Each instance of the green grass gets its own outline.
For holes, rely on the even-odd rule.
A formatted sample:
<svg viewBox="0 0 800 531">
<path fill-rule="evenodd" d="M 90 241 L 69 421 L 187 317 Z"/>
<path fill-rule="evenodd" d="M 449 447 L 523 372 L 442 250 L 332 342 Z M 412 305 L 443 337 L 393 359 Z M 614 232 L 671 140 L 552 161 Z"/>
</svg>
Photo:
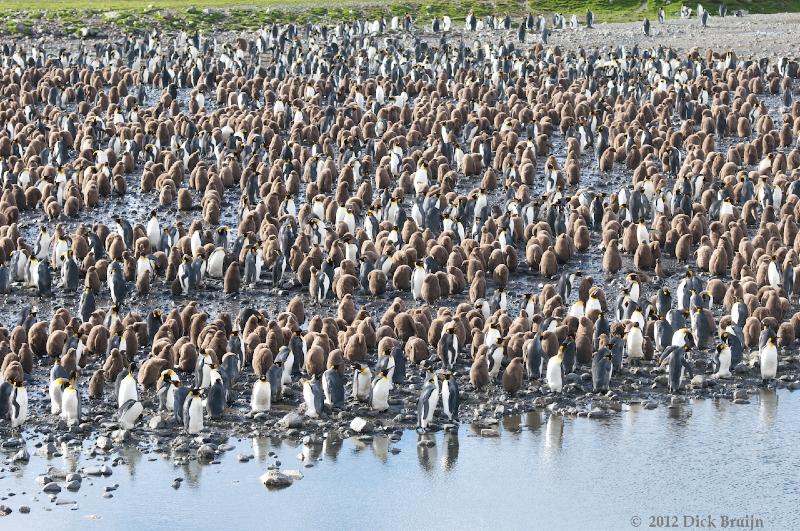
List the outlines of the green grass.
<svg viewBox="0 0 800 531">
<path fill-rule="evenodd" d="M 420 22 L 447 15 L 460 22 L 470 10 L 478 16 L 507 13 L 517 18 L 528 11 L 537 14 L 560 12 L 568 16 L 577 13 L 582 21 L 587 8 L 593 9 L 597 23 L 640 20 L 646 17 L 655 18 L 659 7 L 664 6 L 668 16 L 674 17 L 683 3 L 679 0 L 668 2 L 661 0 L 422 0 L 340 0 L 333 4 L 322 0 L 151 0 L 1 0 L 0 5 L 0 32 L 8 34 L 29 32 L 41 22 L 50 31 L 72 34 L 87 26 L 103 31 L 110 26 L 122 30 L 157 28 L 164 30 L 191 29 L 254 29 L 270 22 L 333 20 L 345 20 L 364 17 L 372 19 L 385 16 L 413 14 Z M 726 2 L 730 11 L 742 9 L 752 13 L 772 13 L 800 11 L 800 0 L 732 0 Z M 716 14 L 719 1 L 702 1 L 712 14 Z M 686 3 L 695 9 L 696 0 Z"/>
</svg>

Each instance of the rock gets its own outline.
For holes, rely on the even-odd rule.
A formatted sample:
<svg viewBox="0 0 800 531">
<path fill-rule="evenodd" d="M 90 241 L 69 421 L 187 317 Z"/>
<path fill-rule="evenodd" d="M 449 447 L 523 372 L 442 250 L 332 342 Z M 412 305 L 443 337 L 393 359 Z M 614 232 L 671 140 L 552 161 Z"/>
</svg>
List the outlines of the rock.
<svg viewBox="0 0 800 531">
<path fill-rule="evenodd" d="M 28 462 L 30 459 L 30 455 L 26 448 L 22 448 L 16 452 L 12 458 L 12 462 Z"/>
<path fill-rule="evenodd" d="M 162 429 L 166 427 L 166 422 L 162 419 L 160 415 L 155 415 L 148 420 L 148 426 L 151 430 L 155 430 Z"/>
<path fill-rule="evenodd" d="M 213 459 L 216 453 L 216 452 L 213 446 L 205 444 L 198 448 L 197 453 L 198 458 L 203 459 Z"/>
<path fill-rule="evenodd" d="M 653 401 L 647 401 L 642 405 L 645 409 L 650 410 L 655 409 L 658 407 L 658 403 Z"/>
<path fill-rule="evenodd" d="M 298 414 L 294 412 L 290 412 L 280 419 L 279 424 L 287 428 L 294 429 L 298 429 L 303 427 L 304 422 L 303 417 Z"/>
<path fill-rule="evenodd" d="M 74 481 L 81 482 L 82 478 L 79 474 L 75 473 L 69 473 L 65 478 L 65 482 L 70 482 Z"/>
<path fill-rule="evenodd" d="M 284 474 L 293 480 L 293 481 L 297 480 L 301 480 L 305 477 L 304 476 L 301 471 L 297 470 L 286 470 Z"/>
<path fill-rule="evenodd" d="M 22 507 L 21 505 L 18 511 L 20 512 L 18 513 L 25 514 L 29 514 L 30 512 L 30 507 L 28 506 L 23 505 Z"/>
<path fill-rule="evenodd" d="M 58 451 L 53 443 L 47 443 L 40 447 L 36 452 L 39 456 L 47 458 L 51 457 Z"/>
<path fill-rule="evenodd" d="M 370 432 L 373 430 L 373 426 L 372 422 L 362 417 L 356 417 L 351 421 L 350 425 L 350 429 L 359 434 L 364 433 Z"/>
<path fill-rule="evenodd" d="M 12 512 L 12 509 L 9 507 L 4 505 L 0 505 L 0 516 L 6 516 Z"/>
<path fill-rule="evenodd" d="M 594 407 L 588 414 L 588 418 L 605 418 L 608 416 L 607 412 L 602 409 L 598 407 Z"/>
<path fill-rule="evenodd" d="M 81 482 L 79 481 L 71 481 L 67 483 L 66 482 L 65 488 L 70 491 L 75 491 L 79 490 L 81 486 Z"/>
<path fill-rule="evenodd" d="M 746 399 L 748 398 L 748 394 L 747 390 L 743 389 L 738 389 L 734 391 L 733 396 L 734 400 L 741 399 Z"/>
<path fill-rule="evenodd" d="M 37 476 L 36 481 L 40 486 L 43 486 L 48 484 L 52 482 L 53 480 L 49 476 L 45 475 L 39 475 L 41 476 Z"/>
<path fill-rule="evenodd" d="M 131 440 L 131 436 L 129 431 L 120 429 L 121 430 L 116 430 L 112 432 L 112 437 L 113 441 L 120 443 L 122 442 L 126 442 Z"/>
<path fill-rule="evenodd" d="M 491 428 L 483 428 L 485 429 L 481 429 L 480 433 L 481 437 L 499 437 L 499 432 L 497 429 Z"/>
<path fill-rule="evenodd" d="M 103 451 L 107 451 L 111 449 L 112 445 L 112 441 L 106 436 L 100 436 L 96 441 L 95 446 Z"/>
<path fill-rule="evenodd" d="M 699 374 L 694 376 L 690 382 L 693 388 L 701 388 L 705 386 L 706 381 L 706 377 L 703 374 Z"/>
<path fill-rule="evenodd" d="M 269 489 L 282 489 L 291 486 L 293 479 L 277 470 L 269 470 L 260 477 L 261 482 Z"/>
<path fill-rule="evenodd" d="M 54 482 L 50 482 L 43 487 L 42 491 L 49 494 L 56 494 L 60 492 L 61 492 L 61 487 L 57 484 Z"/>
</svg>

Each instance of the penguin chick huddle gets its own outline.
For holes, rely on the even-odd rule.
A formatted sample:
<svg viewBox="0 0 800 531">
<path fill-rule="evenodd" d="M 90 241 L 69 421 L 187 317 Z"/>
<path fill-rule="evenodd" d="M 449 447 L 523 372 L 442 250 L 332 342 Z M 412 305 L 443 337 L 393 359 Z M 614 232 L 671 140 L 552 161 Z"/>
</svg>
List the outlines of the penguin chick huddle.
<svg viewBox="0 0 800 531">
<path fill-rule="evenodd" d="M 679 52 L 665 47 L 563 50 L 527 36 L 519 27 L 559 28 L 528 16 L 515 28 L 510 19 L 419 32 L 411 19 L 332 25 L 274 25 L 229 41 L 195 34 L 138 34 L 116 41 L 84 41 L 60 50 L 3 43 L 0 59 L 0 284 L 8 318 L 0 333 L 0 417 L 16 430 L 27 421 L 78 424 L 113 407 L 121 429 L 140 428 L 143 413 L 163 415 L 177 431 L 199 434 L 208 422 L 296 409 L 314 424 L 368 413 L 427 430 L 480 414 L 511 396 L 510 411 L 552 404 L 577 411 L 688 391 L 693 396 L 730 397 L 738 386 L 800 387 L 796 354 L 800 191 L 800 104 L 794 98 L 798 66 L 794 59 L 743 59 L 731 51 Z"/>
</svg>

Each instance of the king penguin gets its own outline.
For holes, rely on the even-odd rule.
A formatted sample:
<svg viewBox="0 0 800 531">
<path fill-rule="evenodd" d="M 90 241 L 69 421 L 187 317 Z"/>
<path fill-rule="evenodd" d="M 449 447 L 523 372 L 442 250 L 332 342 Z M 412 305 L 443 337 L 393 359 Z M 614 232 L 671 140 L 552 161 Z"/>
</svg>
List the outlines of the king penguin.
<svg viewBox="0 0 800 531">
<path fill-rule="evenodd" d="M 270 384 L 266 374 L 262 374 L 253 386 L 251 400 L 251 411 L 255 413 L 269 411 L 271 407 L 271 395 Z"/>
<path fill-rule="evenodd" d="M 372 384 L 371 393 L 371 408 L 376 411 L 386 411 L 389 407 L 388 400 L 390 391 L 392 384 L 389 377 L 388 372 L 384 370 L 378 374 Z"/>
<path fill-rule="evenodd" d="M 202 398 L 200 389 L 196 388 L 189 389 L 188 396 L 185 397 L 183 407 L 183 424 L 185 429 L 188 434 L 193 435 L 200 433 L 204 429 L 203 409 Z"/>
<path fill-rule="evenodd" d="M 452 372 L 446 371 L 443 375 L 441 390 L 443 413 L 450 422 L 454 422 L 458 420 L 458 413 L 460 398 L 458 386 L 455 376 Z"/>
<path fill-rule="evenodd" d="M 606 348 L 602 348 L 597 351 L 593 355 L 591 371 L 593 386 L 594 393 L 603 393 L 608 392 L 613 369 L 612 356 L 612 352 Z"/>
<path fill-rule="evenodd" d="M 120 427 L 125 430 L 129 430 L 133 428 L 136 422 L 141 415 L 143 410 L 142 404 L 137 400 L 127 400 L 118 408 L 118 422 Z"/>
<path fill-rule="evenodd" d="M 437 375 L 428 367 L 425 382 L 420 395 L 417 408 L 418 428 L 423 430 L 427 430 L 434 416 L 436 408 L 438 404 L 440 394 Z"/>
<path fill-rule="evenodd" d="M 341 376 L 339 372 L 335 367 L 331 367 L 323 373 L 322 382 L 325 400 L 325 404 L 336 409 L 344 409 L 345 395 L 344 384 Z"/>
<path fill-rule="evenodd" d="M 317 380 L 316 375 L 312 375 L 310 379 L 305 379 L 302 381 L 303 391 L 303 396 L 306 407 L 306 416 L 317 419 L 322 411 L 323 403 L 323 393 Z"/>
</svg>

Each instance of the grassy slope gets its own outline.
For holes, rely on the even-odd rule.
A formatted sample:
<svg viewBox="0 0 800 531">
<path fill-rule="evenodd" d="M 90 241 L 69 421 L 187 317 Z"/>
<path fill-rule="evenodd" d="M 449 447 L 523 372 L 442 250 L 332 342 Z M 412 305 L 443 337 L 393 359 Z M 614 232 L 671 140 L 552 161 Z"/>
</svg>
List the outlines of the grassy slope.
<svg viewBox="0 0 800 531">
<path fill-rule="evenodd" d="M 493 13 L 508 13 L 518 16 L 527 12 L 540 13 L 560 12 L 569 15 L 576 12 L 582 20 L 587 8 L 592 9 L 598 22 L 613 22 L 639 20 L 645 17 L 655 18 L 658 8 L 664 6 L 669 16 L 675 16 L 683 2 L 678 0 L 667 3 L 663 0 L 374 0 L 340 0 L 333 2 L 321 0 L 51 0 L 0 0 L 0 29 L 10 33 L 28 31 L 42 22 L 71 34 L 86 25 L 114 24 L 121 29 L 160 27 L 164 28 L 239 29 L 258 27 L 269 21 L 334 19 L 373 18 L 410 13 L 423 20 L 446 15 L 461 21 L 470 10 L 481 16 Z M 742 9 L 752 13 L 771 13 L 800 11 L 800 0 L 731 0 L 726 2 L 730 11 Z M 716 14 L 719 1 L 702 1 L 712 14 Z M 691 0 L 686 3 L 695 9 L 697 0 Z M 202 8 L 217 8 L 209 13 L 204 13 Z M 110 17 L 104 14 L 114 12 Z"/>
</svg>

